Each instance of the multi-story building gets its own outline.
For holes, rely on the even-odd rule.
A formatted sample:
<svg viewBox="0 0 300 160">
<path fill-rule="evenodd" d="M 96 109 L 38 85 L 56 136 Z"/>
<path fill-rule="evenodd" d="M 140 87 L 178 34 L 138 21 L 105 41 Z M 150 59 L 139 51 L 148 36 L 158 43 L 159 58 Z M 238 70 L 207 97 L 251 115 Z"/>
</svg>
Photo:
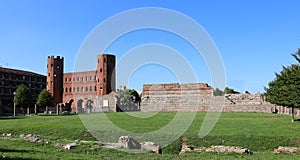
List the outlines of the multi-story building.
<svg viewBox="0 0 300 160">
<path fill-rule="evenodd" d="M 46 88 L 46 76 L 31 72 L 27 71 L 20 70 L 7 68 L 0 67 L 0 115 L 4 114 L 8 115 L 13 114 L 13 105 L 14 93 L 19 85 L 23 84 L 27 86 L 30 89 L 33 96 L 33 100 L 35 101 L 40 91 Z"/>
<path fill-rule="evenodd" d="M 49 56 L 47 62 L 47 90 L 51 93 L 54 98 L 55 105 L 59 105 L 62 110 L 71 110 L 79 113 L 83 112 L 100 111 L 116 111 L 116 103 L 117 103 L 115 91 L 115 66 L 116 60 L 115 55 L 105 54 L 101 54 L 97 56 L 97 66 L 96 70 L 81 72 L 63 73 L 64 61 L 64 57 L 59 57 Z"/>
</svg>

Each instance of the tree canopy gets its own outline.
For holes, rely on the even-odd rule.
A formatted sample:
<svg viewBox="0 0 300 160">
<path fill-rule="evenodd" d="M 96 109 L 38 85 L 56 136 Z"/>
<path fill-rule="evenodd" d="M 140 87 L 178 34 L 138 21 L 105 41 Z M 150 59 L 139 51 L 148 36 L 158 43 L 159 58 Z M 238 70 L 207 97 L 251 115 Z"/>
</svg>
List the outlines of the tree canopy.
<svg viewBox="0 0 300 160">
<path fill-rule="evenodd" d="M 39 93 L 38 98 L 36 103 L 37 105 L 38 106 L 40 107 L 53 106 L 53 98 L 49 92 L 45 89 L 44 89 Z"/>
<path fill-rule="evenodd" d="M 129 104 L 133 102 L 136 103 L 141 101 L 141 100 L 140 96 L 136 90 L 132 89 L 124 89 L 126 90 L 122 90 L 118 92 L 118 96 L 119 98 L 120 104 L 124 106 L 129 105 L 131 105 Z"/>
<path fill-rule="evenodd" d="M 239 94 L 239 92 L 234 90 L 234 89 L 227 87 L 224 89 L 224 93 L 227 94 Z"/>
<path fill-rule="evenodd" d="M 14 103 L 18 106 L 19 106 L 22 112 L 24 113 L 24 112 L 26 108 L 31 106 L 32 104 L 33 106 L 33 101 L 31 92 L 29 88 L 23 84 L 22 84 L 17 87 L 16 92 L 14 99 Z"/>
<path fill-rule="evenodd" d="M 218 88 L 214 89 L 213 92 L 214 96 L 223 96 L 224 95 L 224 91 L 223 91 Z"/>
<path fill-rule="evenodd" d="M 289 66 L 284 66 L 282 67 L 282 71 L 279 73 L 275 73 L 276 76 L 274 80 L 270 82 L 269 83 L 267 88 L 265 88 L 266 93 L 265 93 L 267 101 L 277 105 L 285 106 L 293 108 L 292 109 L 292 121 L 294 121 L 294 108 L 300 108 L 300 64 L 299 66 L 300 60 L 300 49 L 298 49 L 298 51 L 294 54 L 291 55 L 296 59 L 297 63 L 298 64 L 292 64 Z"/>
</svg>

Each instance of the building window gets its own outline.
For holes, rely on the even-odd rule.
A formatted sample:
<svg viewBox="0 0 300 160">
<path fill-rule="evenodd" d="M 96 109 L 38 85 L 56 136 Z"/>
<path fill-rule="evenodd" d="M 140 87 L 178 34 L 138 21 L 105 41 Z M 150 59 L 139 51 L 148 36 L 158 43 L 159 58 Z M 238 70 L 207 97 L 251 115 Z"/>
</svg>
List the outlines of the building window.
<svg viewBox="0 0 300 160">
<path fill-rule="evenodd" d="M 73 81 L 77 80 L 75 79 L 77 78 L 73 77 Z"/>
<path fill-rule="evenodd" d="M 65 78 L 65 82 L 69 81 L 68 80 L 68 78 Z"/>
<path fill-rule="evenodd" d="M 70 83 L 72 80 L 70 77 L 69 79 Z"/>
<path fill-rule="evenodd" d="M 102 68 L 100 68 L 100 72 L 102 72 Z"/>
<path fill-rule="evenodd" d="M 77 88 L 77 92 L 81 91 L 80 90 L 78 86 Z"/>
<path fill-rule="evenodd" d="M 72 88 L 70 86 L 69 91 L 70 92 L 72 92 Z"/>
<path fill-rule="evenodd" d="M 88 87 L 86 85 L 85 91 L 88 92 Z"/>
<path fill-rule="evenodd" d="M 104 77 L 103 82 L 106 82 L 106 79 Z"/>
<path fill-rule="evenodd" d="M 100 87 L 100 90 L 102 90 L 102 87 Z"/>
<path fill-rule="evenodd" d="M 84 92 L 84 87 L 81 87 L 81 92 Z"/>
<path fill-rule="evenodd" d="M 92 86 L 90 86 L 90 92 L 94 91 L 93 90 Z"/>
<path fill-rule="evenodd" d="M 94 87 L 94 91 L 97 91 L 97 87 L 95 85 Z"/>
<path fill-rule="evenodd" d="M 86 81 L 88 81 L 88 76 L 86 76 Z"/>
<path fill-rule="evenodd" d="M 68 88 L 66 86 L 65 90 L 66 94 L 68 92 Z"/>
<path fill-rule="evenodd" d="M 73 89 L 73 92 L 76 92 L 75 86 Z"/>
</svg>

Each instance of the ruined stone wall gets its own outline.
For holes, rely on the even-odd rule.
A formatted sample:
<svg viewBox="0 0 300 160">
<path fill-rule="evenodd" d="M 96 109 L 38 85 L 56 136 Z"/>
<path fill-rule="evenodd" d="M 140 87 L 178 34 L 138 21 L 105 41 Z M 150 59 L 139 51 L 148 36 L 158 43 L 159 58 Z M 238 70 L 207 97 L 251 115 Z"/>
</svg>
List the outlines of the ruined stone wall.
<svg viewBox="0 0 300 160">
<path fill-rule="evenodd" d="M 94 103 L 95 103 L 93 108 L 92 111 L 93 112 L 116 112 L 117 110 L 117 98 L 116 94 L 112 92 L 111 94 L 101 96 L 97 96 Z"/>
<path fill-rule="evenodd" d="M 162 85 L 144 85 L 143 90 L 143 94 L 141 106 L 141 111 L 146 112 L 155 112 L 159 111 L 164 112 L 222 112 L 271 112 L 271 105 L 267 103 L 263 102 L 262 98 L 260 94 L 231 94 L 223 96 L 213 96 L 212 93 L 212 88 L 211 88 L 204 84 L 186 84 L 182 85 L 176 84 L 164 84 Z"/>
<path fill-rule="evenodd" d="M 165 112 L 180 111 L 184 112 L 197 111 L 199 107 L 202 108 L 209 104 L 209 100 L 213 93 L 213 89 L 206 84 L 202 83 L 182 84 L 175 83 L 173 84 L 148 84 L 143 86 L 142 100 L 141 107 L 141 111 L 148 112 L 152 112 L 161 111 Z"/>
</svg>

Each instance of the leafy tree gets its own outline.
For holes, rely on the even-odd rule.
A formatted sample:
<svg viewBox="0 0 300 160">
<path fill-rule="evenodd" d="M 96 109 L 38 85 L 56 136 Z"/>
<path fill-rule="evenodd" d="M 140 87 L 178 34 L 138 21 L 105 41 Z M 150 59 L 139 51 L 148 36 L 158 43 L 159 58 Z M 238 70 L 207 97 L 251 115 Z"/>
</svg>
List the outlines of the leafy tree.
<svg viewBox="0 0 300 160">
<path fill-rule="evenodd" d="M 218 88 L 214 89 L 213 92 L 214 96 L 223 96 L 224 94 L 224 92 Z"/>
<path fill-rule="evenodd" d="M 126 90 L 122 90 L 118 92 L 118 94 L 119 100 L 121 105 L 128 105 L 133 102 L 136 103 L 141 101 L 141 100 L 140 96 L 136 90 L 132 89 L 124 89 Z"/>
<path fill-rule="evenodd" d="M 38 97 L 37 102 L 36 101 L 37 106 L 41 107 L 45 107 L 49 106 L 47 107 L 53 106 L 54 103 L 53 98 L 49 92 L 45 89 L 44 89 L 39 93 Z"/>
<path fill-rule="evenodd" d="M 269 82 L 268 87 L 264 89 L 266 90 L 265 97 L 266 95 L 266 100 L 274 104 L 290 107 L 292 108 L 292 122 L 294 122 L 294 108 L 299 108 L 300 106 L 300 98 L 299 100 L 300 94 L 300 64 L 299 66 L 300 60 L 300 49 L 298 49 L 298 51 L 294 54 L 291 55 L 297 60 L 298 64 L 291 64 L 290 66 L 284 67 L 283 65 L 282 71 L 279 73 L 275 73 L 276 77 L 273 81 Z"/>
<path fill-rule="evenodd" d="M 14 103 L 18 106 L 19 106 L 21 111 L 24 113 L 25 113 L 26 108 L 31 106 L 32 104 L 33 106 L 33 101 L 31 92 L 29 88 L 23 84 L 22 84 L 18 86 L 16 90 L 16 94 L 14 98 Z"/>
<path fill-rule="evenodd" d="M 224 93 L 227 94 L 239 94 L 239 92 L 235 91 L 235 90 L 228 87 L 227 86 L 224 90 Z"/>
<path fill-rule="evenodd" d="M 141 101 L 141 98 L 138 92 L 137 91 L 133 89 L 129 89 L 129 91 L 131 98 L 135 104 L 136 103 L 137 103 Z"/>
</svg>

